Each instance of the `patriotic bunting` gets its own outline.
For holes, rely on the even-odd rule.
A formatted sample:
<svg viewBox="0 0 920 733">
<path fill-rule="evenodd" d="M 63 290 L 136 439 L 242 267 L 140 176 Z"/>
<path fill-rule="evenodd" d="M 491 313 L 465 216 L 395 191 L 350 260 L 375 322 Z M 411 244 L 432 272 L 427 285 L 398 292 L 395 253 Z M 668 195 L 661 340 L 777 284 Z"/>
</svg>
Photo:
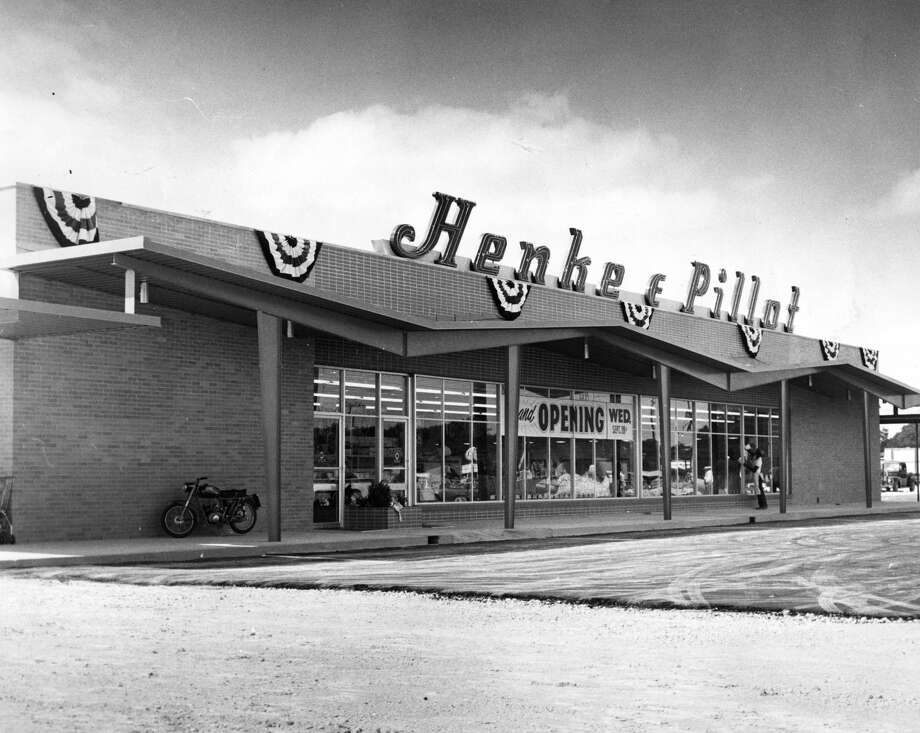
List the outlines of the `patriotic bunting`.
<svg viewBox="0 0 920 733">
<path fill-rule="evenodd" d="M 821 339 L 820 342 L 822 353 L 825 360 L 833 360 L 838 357 L 840 346 L 840 342 Z"/>
<path fill-rule="evenodd" d="M 520 315 L 530 290 L 530 285 L 512 280 L 504 280 L 490 275 L 487 279 L 489 283 L 491 292 L 502 317 L 508 320 L 514 320 Z"/>
<path fill-rule="evenodd" d="M 622 301 L 623 306 L 626 319 L 631 325 L 644 329 L 648 329 L 654 312 L 654 308 L 650 306 Z"/>
<path fill-rule="evenodd" d="M 746 349 L 751 356 L 756 357 L 759 352 L 762 342 L 763 328 L 739 323 L 739 326 L 744 336 L 744 341 Z"/>
<path fill-rule="evenodd" d="M 39 187 L 33 187 L 34 194 L 43 217 L 56 240 L 61 247 L 98 242 L 99 236 L 96 221 L 96 206 L 94 197 Z"/>
<path fill-rule="evenodd" d="M 875 371 L 878 371 L 878 363 L 879 351 L 871 349 L 860 347 L 861 358 L 864 366 Z"/>
<path fill-rule="evenodd" d="M 310 274 L 322 245 L 321 242 L 258 230 L 254 230 L 271 271 L 277 276 L 289 279 L 298 282 L 303 282 Z"/>
</svg>

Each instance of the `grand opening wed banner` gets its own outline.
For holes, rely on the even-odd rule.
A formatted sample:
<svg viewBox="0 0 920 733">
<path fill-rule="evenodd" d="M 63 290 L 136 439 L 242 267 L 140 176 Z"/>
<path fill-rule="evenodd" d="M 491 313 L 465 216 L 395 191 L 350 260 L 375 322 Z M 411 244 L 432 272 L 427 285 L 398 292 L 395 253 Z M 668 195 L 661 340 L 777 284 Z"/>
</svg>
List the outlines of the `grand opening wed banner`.
<svg viewBox="0 0 920 733">
<path fill-rule="evenodd" d="M 523 436 L 568 437 L 602 439 L 633 440 L 634 430 L 634 408 L 632 404 L 597 401 L 543 398 L 521 395 L 519 405 L 518 432 Z"/>
</svg>

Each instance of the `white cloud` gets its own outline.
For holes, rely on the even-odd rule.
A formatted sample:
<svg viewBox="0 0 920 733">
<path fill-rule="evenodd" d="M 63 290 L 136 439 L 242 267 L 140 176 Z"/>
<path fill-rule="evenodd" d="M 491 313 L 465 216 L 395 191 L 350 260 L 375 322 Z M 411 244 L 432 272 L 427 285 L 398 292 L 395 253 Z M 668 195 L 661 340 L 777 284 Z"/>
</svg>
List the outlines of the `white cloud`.
<svg viewBox="0 0 920 733">
<path fill-rule="evenodd" d="M 779 197 L 787 185 L 760 171 L 712 170 L 673 136 L 638 127 L 623 129 L 579 116 L 565 95 L 524 94 L 506 109 L 486 111 L 433 105 L 407 112 L 383 106 L 329 112 L 297 130 L 283 130 L 231 138 L 173 90 L 162 90 L 139 105 L 128 87 L 105 83 L 94 75 L 92 66 L 71 52 L 67 76 L 45 61 L 35 69 L 41 79 L 28 86 L 0 78 L 0 185 L 20 180 L 364 248 L 374 239 L 388 236 L 396 224 L 411 223 L 422 237 L 434 204 L 431 192 L 441 191 L 476 201 L 460 254 L 472 257 L 482 231 L 508 237 L 507 264 L 515 264 L 521 239 L 549 246 L 554 253 L 549 272 L 558 275 L 570 241 L 569 226 L 584 231 L 582 254 L 594 258 L 589 280 L 598 280 L 602 264 L 610 259 L 627 265 L 625 290 L 642 291 L 653 272 L 666 273 L 665 298 L 682 300 L 694 260 L 706 261 L 715 273 L 722 267 L 762 277 L 760 299 L 775 298 L 785 305 L 793 282 L 803 289 L 797 331 L 853 343 L 875 334 L 872 316 L 842 296 L 854 292 L 883 293 L 885 286 L 866 279 L 851 263 L 858 238 L 834 225 L 790 214 Z M 920 201 L 920 172 L 895 187 L 897 208 L 908 211 Z"/>
<path fill-rule="evenodd" d="M 891 189 L 881 200 L 876 208 L 876 214 L 883 217 L 892 217 L 911 216 L 920 214 L 920 168 L 904 175 L 893 185 Z"/>
<path fill-rule="evenodd" d="M 260 189 L 255 215 L 310 235 L 359 246 L 388 233 L 394 224 L 405 222 L 424 227 L 433 204 L 430 194 L 437 190 L 479 202 L 470 221 L 469 247 L 475 247 L 476 234 L 485 230 L 549 245 L 568 238 L 568 226 L 587 227 L 586 240 L 637 244 L 648 239 L 705 227 L 718 217 L 723 204 L 718 193 L 694 181 L 693 164 L 669 138 L 657 138 L 643 129 L 617 131 L 571 114 L 564 98 L 528 96 L 525 102 L 501 113 L 432 106 L 410 114 L 380 106 L 325 116 L 299 132 L 280 132 L 233 143 L 233 162 L 222 175 L 244 189 Z"/>
</svg>

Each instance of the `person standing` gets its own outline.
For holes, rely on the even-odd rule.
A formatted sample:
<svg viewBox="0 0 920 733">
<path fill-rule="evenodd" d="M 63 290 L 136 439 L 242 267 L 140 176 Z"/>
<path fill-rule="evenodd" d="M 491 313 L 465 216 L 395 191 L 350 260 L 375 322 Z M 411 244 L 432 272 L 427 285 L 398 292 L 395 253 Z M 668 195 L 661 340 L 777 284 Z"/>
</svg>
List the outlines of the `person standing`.
<svg viewBox="0 0 920 733">
<path fill-rule="evenodd" d="M 758 509 L 764 510 L 768 508 L 766 497 L 763 488 L 763 478 L 762 474 L 763 454 L 759 447 L 752 446 L 750 442 L 745 443 L 745 456 L 741 459 L 746 469 L 752 472 L 757 493 Z"/>
</svg>

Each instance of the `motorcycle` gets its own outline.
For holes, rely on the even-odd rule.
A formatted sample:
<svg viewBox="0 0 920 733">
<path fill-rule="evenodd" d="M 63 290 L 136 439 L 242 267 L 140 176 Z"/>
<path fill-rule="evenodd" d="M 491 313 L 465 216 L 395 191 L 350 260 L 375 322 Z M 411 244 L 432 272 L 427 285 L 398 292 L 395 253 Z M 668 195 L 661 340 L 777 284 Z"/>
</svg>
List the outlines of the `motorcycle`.
<svg viewBox="0 0 920 733">
<path fill-rule="evenodd" d="M 189 535 L 200 521 L 213 525 L 228 524 L 233 532 L 240 534 L 248 533 L 255 525 L 257 518 L 257 510 L 261 505 L 258 496 L 254 494 L 248 495 L 246 490 L 225 490 L 206 483 L 208 477 L 198 477 L 192 482 L 184 483 L 184 490 L 188 495 L 184 501 L 175 501 L 166 508 L 161 519 L 164 530 L 172 537 L 180 538 Z"/>
</svg>

